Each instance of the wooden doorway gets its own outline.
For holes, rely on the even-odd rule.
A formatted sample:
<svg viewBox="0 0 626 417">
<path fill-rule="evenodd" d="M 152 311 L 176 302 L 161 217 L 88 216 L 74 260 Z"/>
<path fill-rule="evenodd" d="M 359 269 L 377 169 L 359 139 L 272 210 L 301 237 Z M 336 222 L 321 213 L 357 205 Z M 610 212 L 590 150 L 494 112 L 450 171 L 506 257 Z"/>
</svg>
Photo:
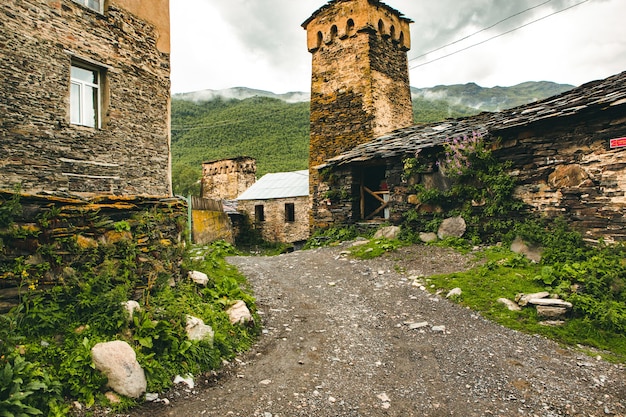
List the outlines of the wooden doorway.
<svg viewBox="0 0 626 417">
<path fill-rule="evenodd" d="M 359 184 L 359 212 L 360 220 L 381 220 L 389 218 L 389 192 L 386 180 L 386 166 L 372 166 L 370 167 L 363 167 L 357 174 L 360 179 Z"/>
</svg>

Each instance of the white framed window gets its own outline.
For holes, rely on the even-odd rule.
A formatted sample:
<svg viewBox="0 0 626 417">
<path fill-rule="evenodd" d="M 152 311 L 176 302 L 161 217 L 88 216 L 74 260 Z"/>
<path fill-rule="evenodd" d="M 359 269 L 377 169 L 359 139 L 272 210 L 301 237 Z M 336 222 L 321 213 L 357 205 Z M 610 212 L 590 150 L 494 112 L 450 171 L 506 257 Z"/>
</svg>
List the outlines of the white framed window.
<svg viewBox="0 0 626 417">
<path fill-rule="evenodd" d="M 103 6 L 104 0 L 72 0 L 76 3 L 80 4 L 97 12 L 102 13 L 103 13 Z"/>
<path fill-rule="evenodd" d="M 94 66 L 78 63 L 73 61 L 71 66 L 70 105 L 70 121 L 72 124 L 96 128 L 101 128 L 101 90 L 103 70 Z"/>
</svg>

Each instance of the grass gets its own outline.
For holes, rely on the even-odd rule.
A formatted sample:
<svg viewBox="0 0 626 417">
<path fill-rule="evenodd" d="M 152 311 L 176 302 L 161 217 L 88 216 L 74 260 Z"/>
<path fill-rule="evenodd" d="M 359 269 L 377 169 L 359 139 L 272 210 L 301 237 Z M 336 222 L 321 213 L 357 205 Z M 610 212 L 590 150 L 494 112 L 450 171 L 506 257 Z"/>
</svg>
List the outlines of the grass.
<svg viewBox="0 0 626 417">
<path fill-rule="evenodd" d="M 602 356 L 608 361 L 626 363 L 626 335 L 601 329 L 586 317 L 569 317 L 561 327 L 542 326 L 534 308 L 524 308 L 520 311 L 510 311 L 502 304 L 497 302 L 498 297 L 513 300 L 518 293 L 531 293 L 550 290 L 541 280 L 536 279 L 541 273 L 542 265 L 529 262 L 525 258 L 506 249 L 494 247 L 480 252 L 477 256 L 483 261 L 481 265 L 465 272 L 431 276 L 427 278 L 428 287 L 435 285 L 430 290 L 446 292 L 454 288 L 461 288 L 462 295 L 454 297 L 454 301 L 481 313 L 487 318 L 507 327 L 530 334 L 539 334 L 566 345 L 577 347 L 586 352 Z"/>
</svg>

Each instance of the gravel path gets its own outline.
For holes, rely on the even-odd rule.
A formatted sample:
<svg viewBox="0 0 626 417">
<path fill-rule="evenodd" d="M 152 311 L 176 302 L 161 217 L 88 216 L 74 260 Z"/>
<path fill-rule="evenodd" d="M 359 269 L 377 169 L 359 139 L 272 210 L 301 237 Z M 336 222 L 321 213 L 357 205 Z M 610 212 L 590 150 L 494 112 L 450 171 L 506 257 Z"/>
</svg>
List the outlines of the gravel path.
<svg viewBox="0 0 626 417">
<path fill-rule="evenodd" d="M 179 388 L 168 394 L 170 404 L 149 404 L 135 411 L 132 416 L 240 416 L 244 417 L 337 416 L 626 416 L 626 369 L 562 347 L 544 338 L 522 334 L 491 323 L 475 313 L 419 288 L 411 277 L 462 270 L 469 267 L 471 260 L 450 250 L 426 246 L 412 246 L 371 261 L 352 260 L 343 254 L 345 246 L 302 251 L 276 257 L 241 257 L 229 258 L 249 279 L 255 291 L 265 328 L 257 347 L 216 375 L 206 378 L 192 390 Z"/>
</svg>

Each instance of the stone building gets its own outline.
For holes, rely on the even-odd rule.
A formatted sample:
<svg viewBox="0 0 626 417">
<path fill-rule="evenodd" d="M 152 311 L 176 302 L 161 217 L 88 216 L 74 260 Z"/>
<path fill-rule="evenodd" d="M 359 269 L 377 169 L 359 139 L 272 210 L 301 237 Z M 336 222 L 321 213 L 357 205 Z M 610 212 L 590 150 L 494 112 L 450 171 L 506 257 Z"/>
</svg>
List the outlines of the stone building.
<svg viewBox="0 0 626 417">
<path fill-rule="evenodd" d="M 20 0 L 0 2 L 0 170 L 0 190 L 10 190 L 19 183 L 23 192 L 63 192 L 78 195 L 144 195 L 171 196 L 170 158 L 170 78 L 169 0 Z"/>
<path fill-rule="evenodd" d="M 317 11 L 303 25 L 308 33 L 308 49 L 313 54 L 311 113 L 310 186 L 312 206 L 310 223 L 314 227 L 335 226 L 367 221 L 400 223 L 407 210 L 421 208 L 410 186 L 421 183 L 428 187 L 441 187 L 442 177 L 436 162 L 442 153 L 445 141 L 476 133 L 492 143 L 496 157 L 514 163 L 511 172 L 518 180 L 517 195 L 531 207 L 545 214 L 564 216 L 571 224 L 591 237 L 626 240 L 626 165 L 624 161 L 626 145 L 626 72 L 582 86 L 569 92 L 538 102 L 497 113 L 485 113 L 472 117 L 431 124 L 412 126 L 406 53 L 409 47 L 409 19 L 377 0 L 333 0 Z M 404 160 L 417 156 L 425 161 L 425 169 L 418 176 L 407 178 L 404 174 Z"/>
<path fill-rule="evenodd" d="M 260 231 L 264 240 L 274 242 L 294 243 L 307 240 L 309 236 L 309 179 L 307 170 L 291 172 L 267 174 L 237 198 L 239 211 L 247 213 L 255 228 Z"/>
<path fill-rule="evenodd" d="M 377 0 L 333 0 L 318 10 L 302 24 L 307 33 L 307 46 L 312 55 L 310 150 L 310 192 L 314 201 L 325 200 L 329 190 L 324 183 L 319 181 L 318 172 L 313 167 L 362 143 L 399 128 L 410 126 L 413 119 L 409 81 L 407 52 L 410 48 L 410 20 L 402 16 L 400 12 Z M 328 213 L 326 206 L 314 204 L 312 208 L 312 221 L 314 226 L 325 226 Z"/>
<path fill-rule="evenodd" d="M 256 161 L 253 157 L 241 157 L 212 161 L 203 163 L 202 168 L 201 193 L 201 198 L 224 200 L 234 200 L 256 182 Z"/>
<path fill-rule="evenodd" d="M 435 187 L 442 182 L 442 175 L 436 162 L 443 152 L 443 145 L 448 140 L 477 133 L 493 144 L 494 155 L 503 161 L 512 161 L 511 174 L 518 178 L 517 196 L 530 206 L 545 215 L 565 217 L 572 226 L 586 233 L 588 237 L 626 240 L 626 71 L 609 78 L 589 83 L 555 97 L 497 113 L 485 113 L 472 117 L 404 128 L 361 145 L 316 167 L 323 171 L 336 199 L 329 201 L 331 217 L 323 220 L 331 224 L 342 224 L 380 218 L 379 212 L 374 213 L 380 206 L 389 211 L 389 221 L 399 223 L 407 210 L 421 208 L 412 192 L 411 184 L 421 183 L 428 187 Z M 403 175 L 404 159 L 417 156 L 422 158 L 428 168 L 415 177 L 407 178 Z M 368 195 L 363 188 L 374 187 L 379 180 L 384 184 L 385 201 L 364 200 Z M 359 172 L 369 173 L 364 178 Z"/>
</svg>

